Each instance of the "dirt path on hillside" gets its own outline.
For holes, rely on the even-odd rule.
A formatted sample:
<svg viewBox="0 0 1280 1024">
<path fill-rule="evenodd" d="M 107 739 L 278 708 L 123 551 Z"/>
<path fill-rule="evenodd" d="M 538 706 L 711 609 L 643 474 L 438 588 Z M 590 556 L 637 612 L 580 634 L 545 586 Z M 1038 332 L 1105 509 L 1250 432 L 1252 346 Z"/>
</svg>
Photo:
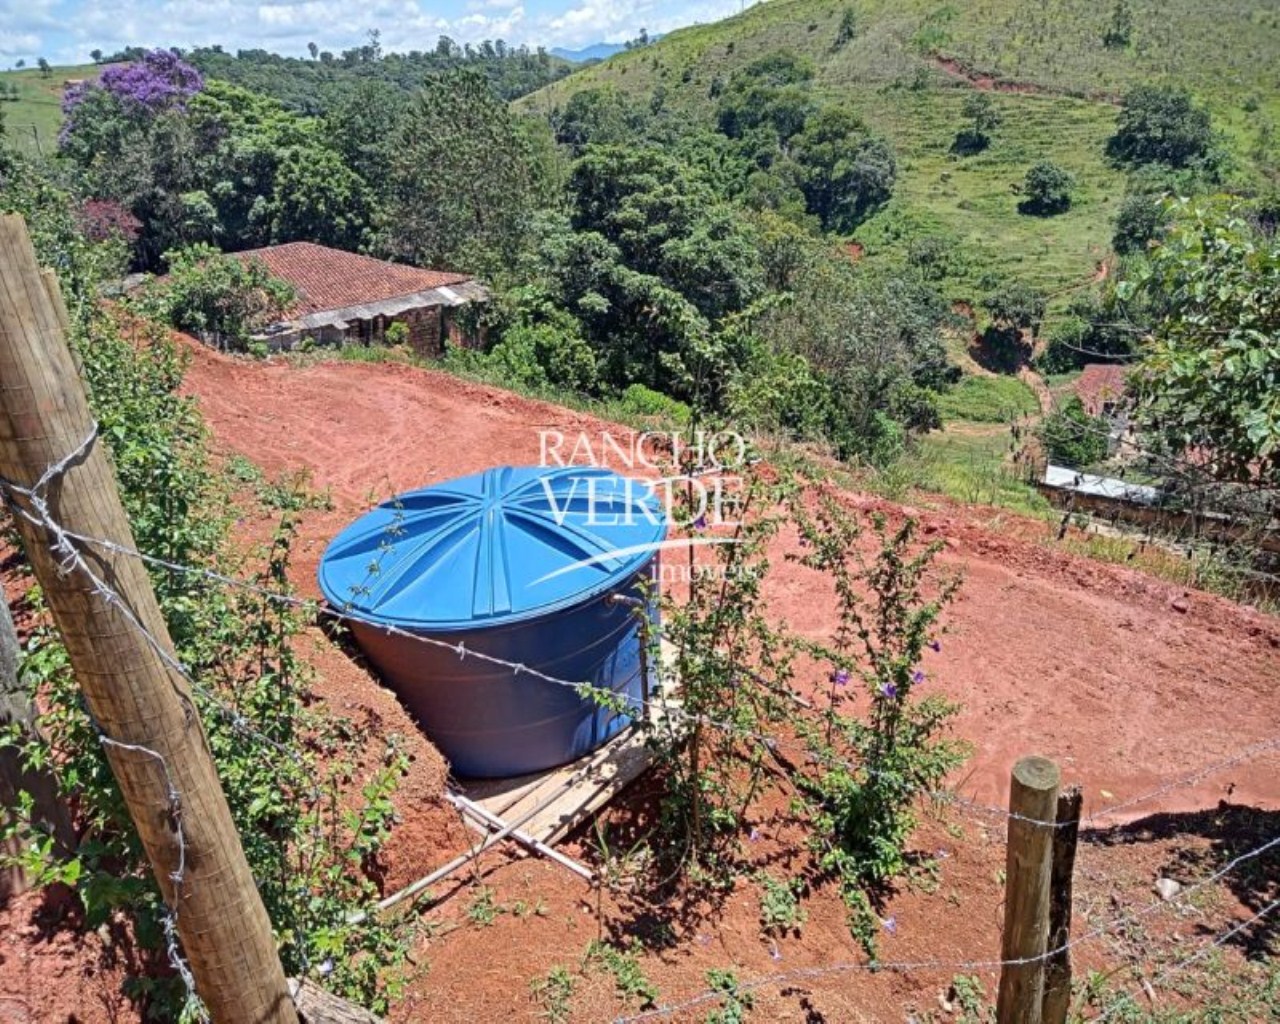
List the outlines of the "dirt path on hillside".
<svg viewBox="0 0 1280 1024">
<path fill-rule="evenodd" d="M 1069 780 L 1085 785 L 1086 812 L 1129 797 L 1271 736 L 1280 721 L 1280 622 L 1208 594 L 1193 594 L 1125 568 L 1095 563 L 1044 548 L 1042 525 L 989 509 L 942 507 L 915 510 L 929 535 L 946 540 L 945 562 L 966 575 L 943 650 L 924 667 L 941 690 L 964 705 L 959 729 L 977 748 L 963 790 L 979 800 L 1003 803 L 1009 768 L 1017 757 L 1032 750 L 1061 759 Z M 317 487 L 330 489 L 335 508 L 304 516 L 299 551 L 299 584 L 314 594 L 314 572 L 328 539 L 377 499 L 496 464 L 538 462 L 540 431 L 608 430 L 594 418 L 438 373 L 395 364 L 248 362 L 199 351 L 187 379 L 221 447 L 245 454 L 271 473 L 307 469 Z M 820 635 L 836 625 L 833 605 L 814 594 L 815 581 L 781 557 L 795 542 L 785 536 L 778 539 L 768 603 L 776 618 L 807 634 Z M 1160 806 L 1206 807 L 1230 792 L 1236 801 L 1275 803 L 1274 765 L 1264 758 L 1170 794 Z M 849 499 L 868 509 L 885 503 L 854 495 Z"/>
</svg>

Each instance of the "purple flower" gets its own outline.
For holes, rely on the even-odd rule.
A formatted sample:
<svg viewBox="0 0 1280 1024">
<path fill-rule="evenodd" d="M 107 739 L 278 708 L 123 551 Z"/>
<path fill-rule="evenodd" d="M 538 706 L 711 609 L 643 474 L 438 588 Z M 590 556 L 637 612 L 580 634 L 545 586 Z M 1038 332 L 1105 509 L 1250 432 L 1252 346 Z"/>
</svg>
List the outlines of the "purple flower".
<svg viewBox="0 0 1280 1024">
<path fill-rule="evenodd" d="M 204 81 L 198 70 L 171 50 L 157 49 L 147 53 L 139 60 L 106 68 L 97 83 L 82 83 L 68 89 L 63 98 L 62 106 L 64 114 L 69 114 L 94 92 L 101 90 L 119 99 L 123 104 L 155 113 L 168 108 L 182 109 L 187 99 L 204 89 Z"/>
<path fill-rule="evenodd" d="M 319 965 L 319 971 L 322 977 L 327 977 L 333 973 L 334 969 L 333 959 L 327 958 Z"/>
<path fill-rule="evenodd" d="M 882 685 L 879 692 L 880 692 L 881 696 L 891 699 L 895 698 L 898 694 L 898 690 L 895 684 L 890 682 Z"/>
<path fill-rule="evenodd" d="M 749 834 L 749 841 L 756 842 L 761 838 L 758 828 L 753 827 Z"/>
<path fill-rule="evenodd" d="M 936 652 L 940 652 L 942 648 L 940 642 L 937 640 L 931 640 L 928 644 L 929 648 Z"/>
<path fill-rule="evenodd" d="M 915 684 L 920 684 L 924 682 L 925 678 L 925 673 L 921 670 L 917 669 L 912 676 L 912 682 Z"/>
<path fill-rule="evenodd" d="M 839 669 L 832 673 L 831 680 L 835 685 L 844 686 L 848 684 L 850 677 L 849 671 L 843 669 Z"/>
<path fill-rule="evenodd" d="M 882 925 L 885 931 L 892 935 L 896 934 L 897 928 L 896 917 L 892 915 L 882 920 Z"/>
<path fill-rule="evenodd" d="M 775 961 L 781 961 L 782 956 L 775 942 L 770 942 L 770 957 Z"/>
<path fill-rule="evenodd" d="M 691 524 L 692 528 L 698 530 L 702 530 L 706 528 L 706 517 L 704 512 L 698 516 Z"/>
</svg>

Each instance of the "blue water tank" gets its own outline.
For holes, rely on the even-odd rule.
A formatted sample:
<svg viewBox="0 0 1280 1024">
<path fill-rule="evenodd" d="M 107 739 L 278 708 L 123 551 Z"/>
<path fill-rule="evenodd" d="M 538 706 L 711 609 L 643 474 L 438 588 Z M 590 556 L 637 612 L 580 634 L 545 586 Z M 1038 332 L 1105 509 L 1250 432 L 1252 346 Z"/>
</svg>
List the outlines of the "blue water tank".
<svg viewBox="0 0 1280 1024">
<path fill-rule="evenodd" d="M 415 638 L 419 635 L 528 667 L 569 682 L 585 682 L 629 695 L 633 703 L 646 697 L 640 675 L 641 638 L 635 600 L 647 593 L 641 581 L 655 579 L 659 547 L 667 532 L 663 511 L 647 484 L 596 468 L 502 467 L 397 496 L 353 522 L 330 543 L 319 566 L 319 584 L 329 604 L 350 617 L 353 634 L 369 660 L 461 776 L 504 777 L 556 766 L 585 755 L 623 728 L 630 720 L 563 686 Z M 657 617 L 649 591 L 648 617 Z"/>
</svg>

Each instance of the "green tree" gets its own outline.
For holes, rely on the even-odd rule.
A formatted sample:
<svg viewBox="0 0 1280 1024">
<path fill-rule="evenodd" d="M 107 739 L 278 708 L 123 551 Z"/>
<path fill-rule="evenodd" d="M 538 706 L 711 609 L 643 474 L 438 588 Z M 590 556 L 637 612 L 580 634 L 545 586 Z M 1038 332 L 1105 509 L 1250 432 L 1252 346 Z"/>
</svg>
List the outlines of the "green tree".
<svg viewBox="0 0 1280 1024">
<path fill-rule="evenodd" d="M 146 300 L 150 312 L 158 314 L 176 329 L 192 333 L 211 343 L 242 350 L 248 347 L 252 335 L 279 318 L 296 297 L 291 285 L 271 276 L 261 261 L 224 255 L 211 247 L 202 245 L 166 254 L 170 272 L 155 296 Z"/>
<path fill-rule="evenodd" d="M 409 103 L 409 97 L 395 85 L 368 78 L 341 92 L 322 120 L 325 134 L 348 167 L 367 183 L 376 196 L 383 196 L 389 191 L 391 171 L 397 147 L 398 125 Z"/>
<path fill-rule="evenodd" d="M 1021 213 L 1042 216 L 1047 216 L 1065 212 L 1071 205 L 1075 179 L 1068 171 L 1049 161 L 1041 161 L 1032 166 L 1028 171 L 1023 183 L 1022 192 L 1025 197 L 1018 207 Z"/>
<path fill-rule="evenodd" d="M 792 141 L 792 156 L 803 172 L 801 187 L 806 197 L 809 212 L 817 216 L 825 230 L 849 232 L 890 197 L 896 176 L 896 162 L 891 149 L 883 139 L 870 134 L 861 119 L 844 109 L 829 106 L 811 117 L 803 130 Z"/>
<path fill-rule="evenodd" d="M 1152 324 L 1131 384 L 1136 397 L 1135 423 L 1177 455 L 1194 452 L 1206 471 L 1226 481 L 1257 481 L 1271 487 L 1280 486 L 1280 236 L 1260 232 L 1242 217 L 1239 207 L 1224 208 L 1181 201 L 1175 206 L 1177 217 L 1141 272 L 1126 288 L 1125 298 L 1132 292 L 1154 294 L 1162 311 Z"/>
<path fill-rule="evenodd" d="M 1213 139 L 1209 112 L 1194 104 L 1189 92 L 1175 87 L 1144 85 L 1131 90 L 1124 98 L 1114 134 L 1107 143 L 1107 153 L 1120 162 L 1132 164 L 1163 163 L 1176 168 L 1184 167 L 1208 157 Z"/>
<path fill-rule="evenodd" d="M 733 74 L 720 96 L 717 108 L 717 122 L 720 131 L 732 138 L 739 138 L 756 128 L 768 127 L 777 141 L 783 143 L 802 130 L 815 105 L 809 87 L 815 71 L 810 62 L 787 51 L 777 51 L 751 63 Z"/>
<path fill-rule="evenodd" d="M 1133 16 L 1127 0 L 1116 0 L 1107 29 L 1103 37 L 1104 46 L 1110 49 L 1124 49 L 1130 44 L 1133 28 Z"/>
<path fill-rule="evenodd" d="M 1083 468 L 1101 461 L 1107 457 L 1110 426 L 1105 420 L 1088 415 L 1079 397 L 1072 396 L 1059 408 L 1044 418 L 1035 431 L 1051 463 L 1071 468 Z"/>
<path fill-rule="evenodd" d="M 851 7 L 845 7 L 842 13 L 833 48 L 839 51 L 855 38 L 857 25 L 856 11 Z"/>
<path fill-rule="evenodd" d="M 344 163 L 338 154 L 321 147 L 297 146 L 281 151 L 275 173 L 269 210 L 271 243 L 305 240 L 353 251 L 361 247 L 365 240 L 373 216 L 374 200 L 364 181 Z"/>
<path fill-rule="evenodd" d="M 962 114 L 968 124 L 958 132 L 952 146 L 953 152 L 964 154 L 980 152 L 988 147 L 991 141 L 991 133 L 1001 124 L 1001 115 L 988 93 L 980 90 L 974 90 L 967 95 L 962 105 Z"/>
<path fill-rule="evenodd" d="M 1126 196 L 1117 212 L 1112 242 L 1113 249 L 1119 254 L 1126 255 L 1145 251 L 1149 243 L 1159 238 L 1169 221 L 1161 196 L 1140 192 Z"/>
<path fill-rule="evenodd" d="M 621 260 L 629 269 L 657 278 L 667 287 L 681 294 L 710 322 L 745 307 L 760 293 L 761 277 L 754 241 L 735 210 L 726 205 L 707 184 L 678 158 L 657 147 L 591 147 L 571 171 L 572 225 L 577 231 L 597 233 L 619 248 Z"/>
<path fill-rule="evenodd" d="M 1047 300 L 1043 293 L 1020 281 L 1009 281 L 996 288 L 983 299 L 982 304 L 991 320 L 982 335 L 993 369 L 1010 371 L 1025 363 L 1032 352 L 1026 336 L 1038 333 L 1045 314 Z"/>
<path fill-rule="evenodd" d="M 389 256 L 417 264 L 488 273 L 512 264 L 529 242 L 528 230 L 537 189 L 525 140 L 506 104 L 493 94 L 482 74 L 465 69 L 430 77 L 400 122 L 390 173 L 389 190 L 377 247 Z"/>
<path fill-rule="evenodd" d="M 649 119 L 644 110 L 624 94 L 611 86 L 578 91 L 571 96 L 563 109 L 554 118 L 556 142 L 568 147 L 575 157 L 581 156 L 588 144 L 614 145 L 630 143 L 643 136 Z"/>
<path fill-rule="evenodd" d="M 51 77 L 52 71 L 51 65 L 46 58 L 42 57 L 38 59 L 38 66 L 42 77 L 47 78 Z"/>
</svg>

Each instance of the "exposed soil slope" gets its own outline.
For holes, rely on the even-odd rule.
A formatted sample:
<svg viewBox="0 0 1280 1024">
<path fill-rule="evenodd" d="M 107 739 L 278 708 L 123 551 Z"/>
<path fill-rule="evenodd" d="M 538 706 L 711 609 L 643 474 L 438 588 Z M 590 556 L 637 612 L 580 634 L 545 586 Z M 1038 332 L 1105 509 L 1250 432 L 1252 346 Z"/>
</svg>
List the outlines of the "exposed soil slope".
<svg viewBox="0 0 1280 1024">
<path fill-rule="evenodd" d="M 961 597 L 950 618 L 953 635 L 926 668 L 942 689 L 965 705 L 960 730 L 978 746 L 966 790 L 979 798 L 1002 802 L 1008 768 L 1018 755 L 1033 750 L 1061 758 L 1074 778 L 1087 784 L 1086 810 L 1105 802 L 1103 788 L 1121 800 L 1166 777 L 1195 768 L 1272 734 L 1280 718 L 1277 661 L 1280 656 L 1280 622 L 1205 593 L 1192 595 L 1136 572 L 1045 549 L 1041 525 L 987 509 L 963 509 L 939 505 L 915 510 L 929 533 L 947 540 L 946 562 L 966 574 Z M 537 463 L 542 430 L 626 432 L 585 415 L 437 373 L 403 365 L 326 362 L 303 367 L 238 361 L 201 350 L 188 379 L 220 446 L 245 454 L 271 473 L 307 468 L 316 487 L 330 489 L 335 509 L 305 516 L 299 562 L 301 586 L 314 592 L 313 571 L 330 536 L 371 503 L 396 492 L 503 463 Z M 815 635 L 834 627 L 834 609 L 816 597 L 805 571 L 776 557 L 769 604 L 778 620 Z M 1189 805 L 1211 803 L 1232 782 L 1236 799 L 1251 801 L 1276 797 L 1266 765 L 1212 780 L 1180 795 Z M 854 502 L 888 508 L 882 502 L 851 496 Z"/>
<path fill-rule="evenodd" d="M 1208 595 L 1183 592 L 1133 571 L 1085 561 L 1046 547 L 1045 525 L 992 510 L 931 503 L 912 510 L 929 536 L 945 541 L 944 562 L 966 576 L 941 649 L 925 666 L 931 683 L 965 706 L 957 728 L 975 747 L 961 793 L 980 803 L 1004 805 L 1009 766 L 1032 750 L 1058 758 L 1069 780 L 1085 785 L 1086 813 L 1144 793 L 1269 736 L 1280 719 L 1280 622 Z M 704 990 L 707 969 L 732 966 L 743 979 L 861 959 L 830 886 L 810 895 L 803 932 L 771 940 L 759 936 L 759 895 L 747 878 L 716 905 L 652 905 L 590 890 L 560 867 L 503 849 L 487 854 L 479 871 L 500 913 L 488 927 L 469 919 L 469 874 L 433 891 L 452 898 L 423 918 L 406 990 L 390 1016 L 395 1024 L 540 1019 L 529 984 L 558 964 L 575 974 L 571 1021 L 605 1021 L 637 1009 L 599 968 L 578 975 L 588 941 L 636 936 L 651 944 L 641 964 L 666 1001 Z M 308 470 L 316 487 L 330 489 L 334 509 L 303 513 L 296 568 L 299 587 L 315 594 L 314 571 L 329 537 L 372 503 L 392 493 L 498 464 L 539 461 L 539 430 L 596 431 L 611 428 L 589 416 L 403 365 L 326 362 L 308 366 L 235 360 L 198 348 L 188 379 L 221 451 L 246 455 L 271 474 Z M 1156 873 L 1196 879 L 1211 871 L 1210 852 L 1275 833 L 1275 751 L 1132 809 L 1126 830 L 1092 832 L 1076 866 L 1077 933 L 1149 903 Z M 1003 820 L 959 809 L 946 821 L 925 820 L 915 843 L 938 858 L 937 881 L 903 886 L 885 905 L 884 959 L 989 959 L 999 946 Z M 51 905 L 28 896 L 0 912 L 0 1021 L 104 1023 L 137 1020 L 136 1009 L 119 998 L 121 967 L 107 938 L 50 921 Z M 317 672 L 316 691 L 337 712 L 407 736 L 414 761 L 397 801 L 403 818 L 385 858 L 387 892 L 421 876 L 466 847 L 466 833 L 438 798 L 446 767 L 392 696 L 357 662 L 313 630 L 301 650 Z M 896 1021 L 935 1012 L 955 970 L 837 974 L 758 990 L 752 1020 Z M 797 541 L 786 533 L 777 539 L 768 602 L 778 620 L 805 634 L 824 635 L 835 624 L 832 606 L 808 571 L 782 559 Z M 743 853 L 781 878 L 804 868 L 803 839 L 784 826 L 785 796 L 766 806 Z M 1076 970 L 1113 965 L 1140 952 L 1119 934 L 1080 949 Z M 1207 905 L 1214 925 L 1245 915 L 1258 894 L 1250 888 Z M 649 812 L 642 789 L 608 814 L 621 837 Z M 1172 912 L 1149 923 L 1150 941 L 1186 942 L 1186 921 Z M 865 495 L 847 494 L 851 514 L 905 510 Z M 591 860 L 598 854 L 593 835 L 580 835 L 566 851 Z M 244 521 L 246 542 L 265 536 L 269 523 Z M 703 1021 L 710 1004 L 670 1018 Z M 1280 886 L 1280 877 L 1254 874 L 1258 886 Z M 977 971 L 990 994 L 995 974 Z"/>
</svg>

